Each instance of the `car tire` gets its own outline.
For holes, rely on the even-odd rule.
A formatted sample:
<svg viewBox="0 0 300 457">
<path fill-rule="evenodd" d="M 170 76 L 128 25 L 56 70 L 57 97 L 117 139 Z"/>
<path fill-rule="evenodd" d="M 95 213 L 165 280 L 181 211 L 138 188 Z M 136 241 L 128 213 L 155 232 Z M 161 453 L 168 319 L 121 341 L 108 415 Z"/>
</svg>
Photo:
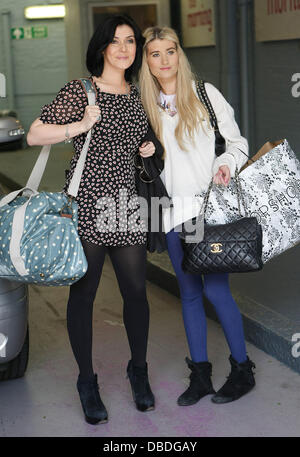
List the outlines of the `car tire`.
<svg viewBox="0 0 300 457">
<path fill-rule="evenodd" d="M 17 357 L 7 363 L 4 371 L 0 370 L 0 381 L 2 381 L 19 378 L 24 376 L 27 367 L 29 355 L 29 328 L 27 325 L 27 330 L 25 340 L 22 348 L 20 352 Z"/>
<path fill-rule="evenodd" d="M 8 146 L 8 150 L 15 151 L 15 150 L 19 150 L 24 148 L 24 140 L 23 138 L 21 139 L 13 142 Z"/>
<path fill-rule="evenodd" d="M 6 152 L 20 150 L 24 149 L 25 141 L 24 143 L 24 138 L 21 138 L 21 139 L 7 143 L 0 143 L 0 152 Z"/>
</svg>

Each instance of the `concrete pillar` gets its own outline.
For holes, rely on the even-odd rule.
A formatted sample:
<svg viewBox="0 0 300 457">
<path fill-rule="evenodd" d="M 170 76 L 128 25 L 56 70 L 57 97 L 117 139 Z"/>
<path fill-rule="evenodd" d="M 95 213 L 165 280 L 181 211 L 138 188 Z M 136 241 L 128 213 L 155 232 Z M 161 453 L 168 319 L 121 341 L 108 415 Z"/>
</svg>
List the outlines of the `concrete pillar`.
<svg viewBox="0 0 300 457">
<path fill-rule="evenodd" d="M 85 59 L 86 49 L 83 49 L 84 42 L 83 38 L 82 23 L 80 11 L 80 0 L 65 0 L 64 3 L 66 7 L 65 25 L 66 35 L 67 67 L 68 65 L 68 80 L 77 79 L 86 75 L 87 71 L 85 67 Z"/>
</svg>

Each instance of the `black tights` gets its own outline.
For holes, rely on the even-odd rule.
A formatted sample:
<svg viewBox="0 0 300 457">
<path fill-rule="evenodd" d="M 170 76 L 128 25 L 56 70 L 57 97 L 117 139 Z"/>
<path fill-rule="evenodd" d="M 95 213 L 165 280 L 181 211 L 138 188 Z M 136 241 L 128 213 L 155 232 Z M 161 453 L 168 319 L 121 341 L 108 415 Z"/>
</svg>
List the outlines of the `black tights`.
<svg viewBox="0 0 300 457">
<path fill-rule="evenodd" d="M 67 309 L 67 324 L 71 346 L 76 360 L 78 364 L 80 373 L 82 379 L 89 379 L 93 376 L 92 353 L 92 328 L 93 304 L 101 276 L 106 250 L 109 253 L 116 275 L 124 303 L 123 310 L 123 319 L 128 338 L 133 364 L 137 366 L 145 366 L 149 324 L 149 308 L 146 293 L 146 245 L 137 245 L 121 247 L 106 247 L 95 244 L 82 239 L 82 243 L 88 263 L 88 270 L 84 277 L 70 287 L 70 292 Z"/>
</svg>

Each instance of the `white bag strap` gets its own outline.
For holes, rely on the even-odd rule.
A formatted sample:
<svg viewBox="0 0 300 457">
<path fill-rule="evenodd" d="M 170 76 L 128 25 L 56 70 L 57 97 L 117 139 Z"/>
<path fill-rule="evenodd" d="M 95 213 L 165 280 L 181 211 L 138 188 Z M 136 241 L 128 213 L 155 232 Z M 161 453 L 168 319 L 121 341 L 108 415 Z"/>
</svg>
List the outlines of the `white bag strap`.
<svg viewBox="0 0 300 457">
<path fill-rule="evenodd" d="M 36 190 L 37 192 L 41 180 L 45 170 L 51 148 L 51 145 L 45 145 L 42 149 L 35 164 L 33 169 L 27 182 L 26 185 L 27 188 Z M 23 195 L 27 195 L 26 191 Z"/>
<path fill-rule="evenodd" d="M 26 276 L 28 272 L 25 267 L 24 259 L 21 256 L 20 248 L 21 240 L 24 228 L 25 216 L 26 210 L 32 196 L 39 195 L 37 191 L 33 189 L 29 189 L 28 187 L 24 187 L 5 196 L 1 199 L 0 204 L 0 208 L 11 202 L 21 193 L 25 194 L 25 191 L 29 197 L 27 201 L 22 205 L 17 208 L 14 213 L 12 224 L 11 239 L 10 237 L 9 252 L 11 261 L 17 272 L 22 276 Z"/>
<path fill-rule="evenodd" d="M 12 192 L 8 194 L 1 198 L 0 203 L 0 208 L 10 203 L 21 193 L 23 193 L 24 196 L 26 192 L 26 196 L 35 195 L 36 195 L 39 193 L 33 189 L 27 188 L 29 187 L 25 187 L 18 190 Z"/>
<path fill-rule="evenodd" d="M 71 196 L 75 197 L 77 196 L 81 178 L 83 171 L 86 159 L 86 157 L 90 142 L 92 133 L 92 128 L 88 133 L 83 147 L 71 180 L 68 189 L 67 193 Z M 95 105 L 96 101 L 96 94 L 95 89 L 92 82 L 88 79 L 83 78 L 79 81 L 81 81 L 85 90 L 88 100 L 89 105 Z"/>
<path fill-rule="evenodd" d="M 24 231 L 25 215 L 27 207 L 31 199 L 30 196 L 26 203 L 18 207 L 14 213 L 12 224 L 12 228 L 10 244 L 9 248 L 10 250 L 10 258 L 13 265 L 18 273 L 22 276 L 28 275 L 28 272 L 25 266 L 24 260 L 21 256 L 20 247 L 21 249 L 21 239 Z"/>
</svg>

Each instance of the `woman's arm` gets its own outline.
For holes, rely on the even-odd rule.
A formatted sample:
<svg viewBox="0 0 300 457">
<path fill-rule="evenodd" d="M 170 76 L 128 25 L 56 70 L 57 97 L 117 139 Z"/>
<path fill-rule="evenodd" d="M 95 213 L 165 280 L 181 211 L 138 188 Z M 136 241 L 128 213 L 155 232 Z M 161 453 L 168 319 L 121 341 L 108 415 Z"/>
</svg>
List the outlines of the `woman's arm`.
<svg viewBox="0 0 300 457">
<path fill-rule="evenodd" d="M 44 124 L 38 117 L 32 124 L 27 135 L 27 142 L 29 146 L 44 145 L 53 144 L 61 142 L 66 139 L 66 125 Z M 72 138 L 77 135 L 84 132 L 81 126 L 81 122 L 77 122 L 68 125 L 68 127 L 70 138 Z"/>
<path fill-rule="evenodd" d="M 50 104 L 46 105 L 42 108 L 41 116 L 33 122 L 28 133 L 27 139 L 28 145 L 42 145 L 59 143 L 65 140 L 67 131 L 70 139 L 91 129 L 97 120 L 100 113 L 100 108 L 96 105 L 92 106 L 88 105 L 87 97 L 82 87 L 81 83 L 77 80 L 73 80 L 66 84 L 59 92 L 54 100 Z"/>
<path fill-rule="evenodd" d="M 72 138 L 85 132 L 91 129 L 96 122 L 101 111 L 97 105 L 93 106 L 88 105 L 85 109 L 85 113 L 83 119 L 80 121 L 64 125 L 52 124 L 45 124 L 38 118 L 32 123 L 27 136 L 27 142 L 29 146 L 54 144 L 66 140 L 67 127 L 68 131 L 69 137 Z"/>
<path fill-rule="evenodd" d="M 249 149 L 247 140 L 241 135 L 240 130 L 236 122 L 233 109 L 223 96 L 212 84 L 206 83 L 205 87 L 215 112 L 218 122 L 218 126 L 221 134 L 226 141 L 226 152 L 215 159 L 213 166 L 213 175 L 217 174 L 221 166 L 226 166 L 229 168 L 231 177 L 235 175 L 236 166 L 239 170 L 248 159 Z"/>
</svg>

